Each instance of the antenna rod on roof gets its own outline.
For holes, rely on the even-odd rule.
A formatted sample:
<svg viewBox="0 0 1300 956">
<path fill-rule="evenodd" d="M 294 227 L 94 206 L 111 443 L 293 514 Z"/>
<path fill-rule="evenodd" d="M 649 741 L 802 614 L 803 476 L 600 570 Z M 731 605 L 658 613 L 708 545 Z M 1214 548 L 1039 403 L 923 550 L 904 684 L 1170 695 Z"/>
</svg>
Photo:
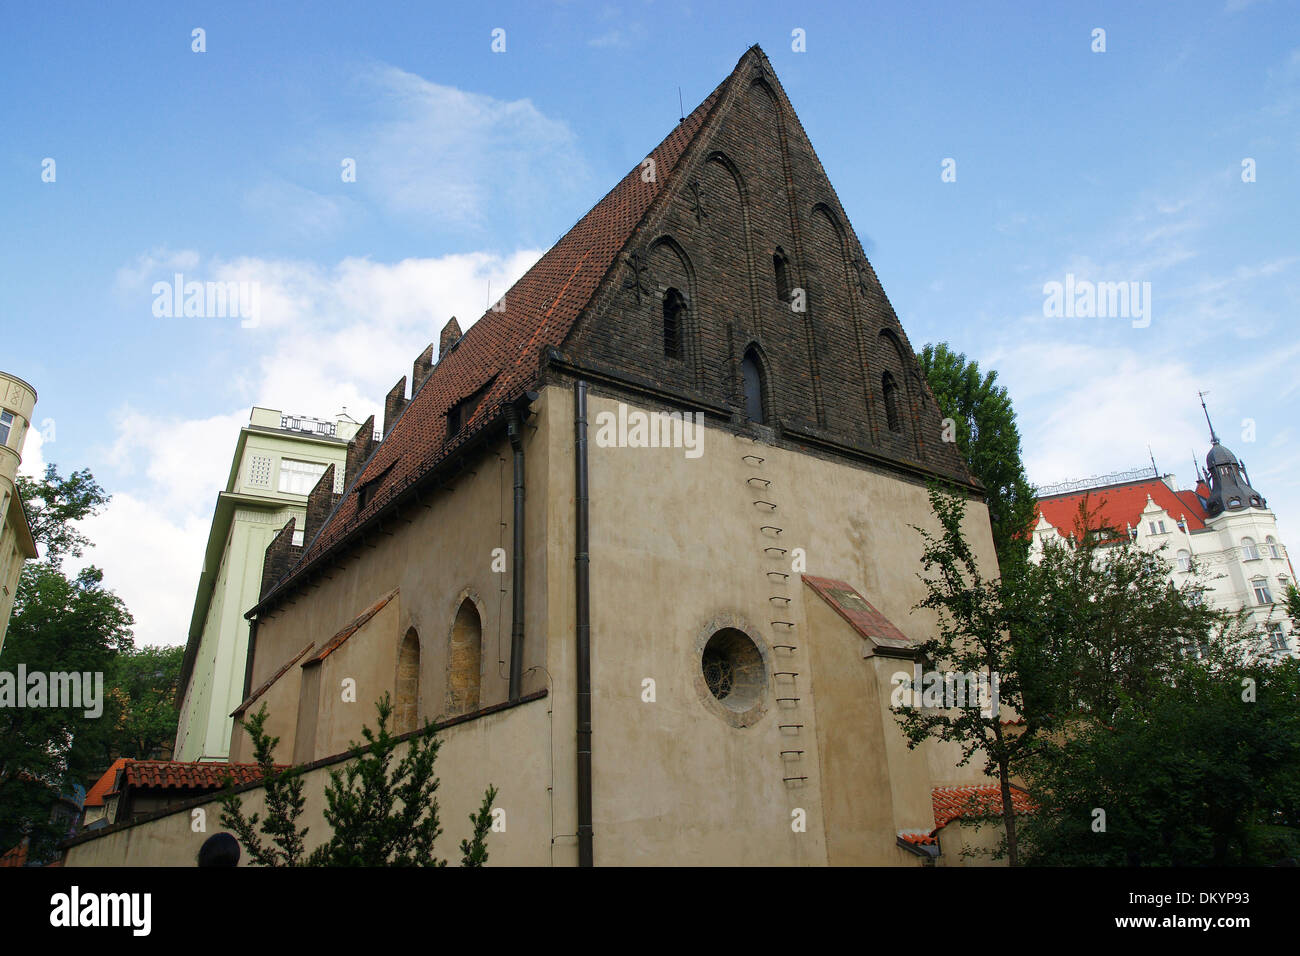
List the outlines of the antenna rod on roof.
<svg viewBox="0 0 1300 956">
<path fill-rule="evenodd" d="M 1204 396 L 1209 391 L 1197 391 L 1210 429 L 1212 444 L 1218 444 L 1219 441 L 1214 431 L 1212 423 L 1208 414 L 1208 409 L 1204 401 Z"/>
<path fill-rule="evenodd" d="M 681 87 L 679 85 L 679 124 L 684 122 L 684 106 L 683 102 L 682 97 Z"/>
<path fill-rule="evenodd" d="M 1148 443 L 1148 451 L 1153 470 L 1153 475 L 1156 479 L 1160 477 L 1159 471 L 1154 459 L 1151 447 Z"/>
</svg>

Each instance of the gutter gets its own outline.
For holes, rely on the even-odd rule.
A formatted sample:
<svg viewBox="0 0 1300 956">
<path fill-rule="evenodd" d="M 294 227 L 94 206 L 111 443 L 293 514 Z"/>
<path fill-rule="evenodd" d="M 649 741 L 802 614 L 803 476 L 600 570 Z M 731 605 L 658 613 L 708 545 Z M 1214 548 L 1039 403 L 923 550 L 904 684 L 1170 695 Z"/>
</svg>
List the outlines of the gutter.
<svg viewBox="0 0 1300 956">
<path fill-rule="evenodd" d="M 520 698 L 523 671 L 525 592 L 525 553 L 524 549 L 525 521 L 525 465 L 522 438 L 522 420 L 517 405 L 512 403 L 507 410 L 507 433 L 513 454 L 513 500 L 511 585 L 512 591 L 512 612 L 511 651 L 509 677 L 509 701 L 514 702 Z"/>
</svg>

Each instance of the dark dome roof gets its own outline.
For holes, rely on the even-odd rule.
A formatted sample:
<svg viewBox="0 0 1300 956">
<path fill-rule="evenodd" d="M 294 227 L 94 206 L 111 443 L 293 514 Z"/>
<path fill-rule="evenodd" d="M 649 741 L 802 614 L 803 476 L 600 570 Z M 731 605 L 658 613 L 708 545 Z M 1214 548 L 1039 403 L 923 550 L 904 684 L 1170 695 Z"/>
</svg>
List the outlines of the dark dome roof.
<svg viewBox="0 0 1300 956">
<path fill-rule="evenodd" d="M 1211 449 L 1207 455 L 1206 460 L 1207 468 L 1212 470 L 1217 466 L 1228 464 L 1238 464 L 1238 459 L 1231 451 L 1216 440 L 1213 444 Z"/>
</svg>

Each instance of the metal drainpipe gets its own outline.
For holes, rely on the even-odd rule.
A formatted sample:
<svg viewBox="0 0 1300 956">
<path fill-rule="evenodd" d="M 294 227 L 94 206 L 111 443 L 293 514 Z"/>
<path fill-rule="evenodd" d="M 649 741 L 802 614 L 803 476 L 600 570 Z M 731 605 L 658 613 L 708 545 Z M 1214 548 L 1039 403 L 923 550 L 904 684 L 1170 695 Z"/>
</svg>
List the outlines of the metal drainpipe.
<svg viewBox="0 0 1300 956">
<path fill-rule="evenodd" d="M 524 456 L 522 441 L 522 424 L 517 407 L 513 403 L 508 410 L 508 435 L 513 454 L 513 514 L 512 537 L 513 552 L 512 567 L 512 616 L 511 649 L 509 680 L 509 699 L 513 702 L 518 700 L 521 694 L 524 641 L 524 564 L 524 529 L 525 507 Z"/>
<path fill-rule="evenodd" d="M 579 865 L 585 867 L 593 866 L 591 714 L 589 572 L 589 505 L 587 415 L 587 383 L 580 379 L 575 386 L 575 511 L 576 551 L 575 557 L 577 692 L 577 792 Z"/>
</svg>

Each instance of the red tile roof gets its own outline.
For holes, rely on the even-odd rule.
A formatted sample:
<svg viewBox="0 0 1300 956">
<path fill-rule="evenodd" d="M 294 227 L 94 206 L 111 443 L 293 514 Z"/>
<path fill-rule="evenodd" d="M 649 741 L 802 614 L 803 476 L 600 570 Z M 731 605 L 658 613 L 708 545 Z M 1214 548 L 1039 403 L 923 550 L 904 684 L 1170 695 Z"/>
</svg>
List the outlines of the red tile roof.
<svg viewBox="0 0 1300 956">
<path fill-rule="evenodd" d="M 115 791 L 118 772 L 129 758 L 122 758 L 115 760 L 108 770 L 100 777 L 87 793 L 83 807 L 102 806 L 107 795 Z"/>
<path fill-rule="evenodd" d="M 1002 797 L 1000 787 L 994 784 L 947 787 L 936 787 L 932 789 L 932 803 L 936 832 L 955 819 L 998 816 L 1002 814 Z M 1013 785 L 1011 789 L 1013 807 L 1016 813 L 1021 814 L 1033 812 L 1036 806 L 1027 792 Z"/>
<path fill-rule="evenodd" d="M 237 785 L 262 779 L 258 764 L 201 763 L 170 761 L 151 761 L 127 760 L 123 768 L 123 785 L 135 788 L 159 789 L 212 790 L 222 789 L 224 779 L 229 775 Z"/>
<path fill-rule="evenodd" d="M 752 60 L 763 58 L 756 46 L 743 55 L 735 70 L 648 155 L 654 160 L 655 178 L 644 181 L 642 160 L 584 216 L 509 290 L 498 304 L 502 311 L 487 310 L 438 361 L 395 425 L 364 466 L 318 534 L 310 540 L 296 565 L 266 596 L 274 595 L 467 441 L 505 406 L 520 396 L 536 378 L 544 348 L 561 346 L 577 319 L 616 264 L 618 257 L 658 197 L 665 194 L 678 162 L 705 125 L 726 88 Z M 448 436 L 447 410 L 490 382 L 486 392 L 456 435 Z M 364 507 L 359 504 L 358 487 L 376 481 Z"/>
<path fill-rule="evenodd" d="M 811 588 L 862 636 L 871 640 L 875 643 L 897 648 L 911 648 L 919 646 L 919 642 L 912 640 L 905 635 L 850 585 L 841 581 L 804 574 L 801 579 Z"/>
<path fill-rule="evenodd" d="M 1073 534 L 1081 502 L 1087 497 L 1089 511 L 1096 509 L 1101 521 L 1122 532 L 1129 526 L 1138 527 L 1148 496 L 1175 519 L 1185 516 L 1189 532 L 1204 529 L 1207 515 L 1193 491 L 1174 492 L 1161 479 L 1151 478 L 1133 482 L 1039 499 L 1036 510 L 1064 537 Z"/>
</svg>

